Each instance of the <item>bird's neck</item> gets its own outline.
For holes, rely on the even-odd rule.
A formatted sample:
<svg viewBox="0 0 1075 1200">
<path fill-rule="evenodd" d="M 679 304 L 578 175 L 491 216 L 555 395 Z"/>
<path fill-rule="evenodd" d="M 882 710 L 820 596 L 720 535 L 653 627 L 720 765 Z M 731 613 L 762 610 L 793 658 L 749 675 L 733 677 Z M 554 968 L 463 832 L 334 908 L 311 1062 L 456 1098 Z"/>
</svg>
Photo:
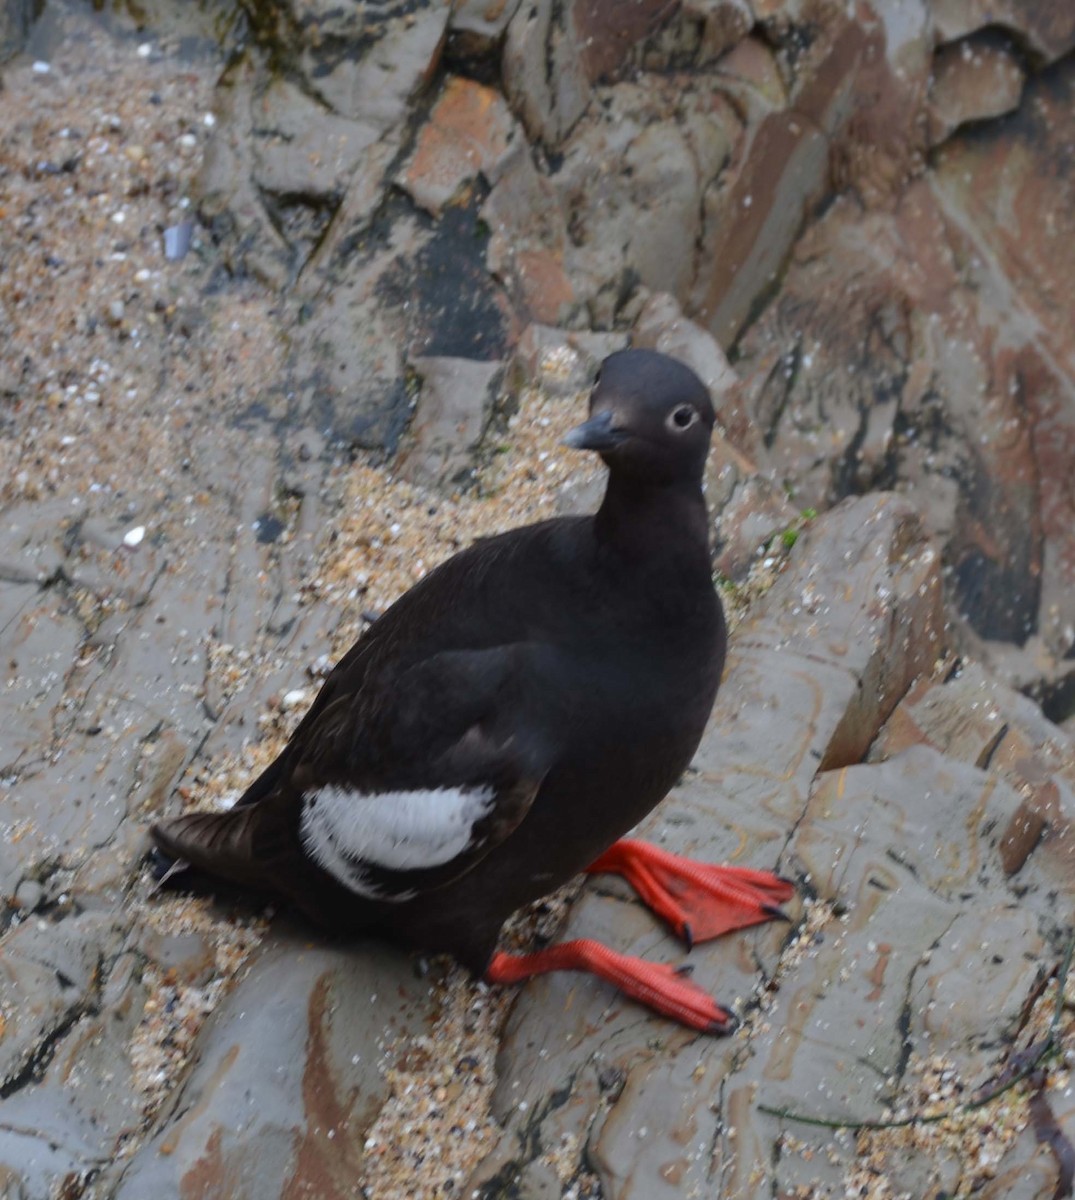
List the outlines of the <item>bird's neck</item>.
<svg viewBox="0 0 1075 1200">
<path fill-rule="evenodd" d="M 656 566 L 673 558 L 684 568 L 694 568 L 708 579 L 710 574 L 708 517 L 700 481 L 694 480 L 662 484 L 642 481 L 613 472 L 609 478 L 603 502 L 595 518 L 595 531 L 598 542 L 629 559 L 639 559 L 651 562 Z"/>
</svg>

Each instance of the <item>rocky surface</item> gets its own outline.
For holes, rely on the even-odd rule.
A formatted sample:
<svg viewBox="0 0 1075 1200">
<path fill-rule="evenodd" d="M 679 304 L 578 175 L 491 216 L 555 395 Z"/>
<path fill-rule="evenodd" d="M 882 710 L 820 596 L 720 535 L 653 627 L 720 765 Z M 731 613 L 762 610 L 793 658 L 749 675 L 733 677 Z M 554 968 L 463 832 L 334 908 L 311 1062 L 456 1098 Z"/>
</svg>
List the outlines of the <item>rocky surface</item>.
<svg viewBox="0 0 1075 1200">
<path fill-rule="evenodd" d="M 1060 968 L 1075 920 L 1075 353 L 1073 349 L 1075 9 L 1061 0 L 702 0 L 228 4 L 89 7 L 0 5 L 0 257 L 0 897 L 0 1195 L 15 1197 L 586 1196 L 1071 1196 L 1075 982 Z M 154 891 L 140 865 L 146 822 L 175 806 L 229 804 L 297 722 L 335 655 L 402 589 L 475 535 L 597 502 L 601 482 L 558 445 L 602 356 L 630 342 L 676 354 L 708 381 L 722 422 L 708 473 L 716 571 L 735 626 L 727 676 L 697 761 L 643 832 L 675 850 L 780 869 L 800 884 L 792 920 L 694 949 L 695 977 L 744 1016 L 734 1038 L 705 1040 L 650 1018 L 595 981 L 561 975 L 501 994 L 381 946 L 336 945 L 249 897 L 179 898 Z M 511 939 L 589 935 L 666 962 L 685 953 L 616 880 L 598 879 L 530 914 Z"/>
</svg>

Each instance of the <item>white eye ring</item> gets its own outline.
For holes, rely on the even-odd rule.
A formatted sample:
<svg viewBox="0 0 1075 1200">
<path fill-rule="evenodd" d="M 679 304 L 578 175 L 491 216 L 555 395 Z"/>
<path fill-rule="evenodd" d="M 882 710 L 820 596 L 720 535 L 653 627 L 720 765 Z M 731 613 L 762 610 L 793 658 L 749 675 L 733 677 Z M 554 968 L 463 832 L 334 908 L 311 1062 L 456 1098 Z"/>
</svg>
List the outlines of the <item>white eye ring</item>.
<svg viewBox="0 0 1075 1200">
<path fill-rule="evenodd" d="M 699 417 L 697 411 L 689 405 L 681 405 L 672 411 L 666 419 L 666 424 L 671 431 L 682 432 L 691 427 Z"/>
</svg>

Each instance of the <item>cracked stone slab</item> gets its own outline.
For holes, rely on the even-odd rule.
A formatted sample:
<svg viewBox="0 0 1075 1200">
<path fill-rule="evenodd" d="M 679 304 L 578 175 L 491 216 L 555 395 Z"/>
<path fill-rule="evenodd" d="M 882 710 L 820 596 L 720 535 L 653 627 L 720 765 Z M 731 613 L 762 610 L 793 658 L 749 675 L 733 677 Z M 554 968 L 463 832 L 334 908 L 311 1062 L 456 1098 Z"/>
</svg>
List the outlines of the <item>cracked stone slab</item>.
<svg viewBox="0 0 1075 1200">
<path fill-rule="evenodd" d="M 114 932 L 112 920 L 105 915 L 88 913 L 50 920 L 33 916 L 5 935 L 0 972 L 0 1013 L 2 1020 L 0 1043 L 0 1084 L 5 1091 L 12 1091 L 50 1042 L 90 1004 L 100 985 L 99 966 L 109 935 Z"/>
<path fill-rule="evenodd" d="M 109 724 L 92 736 L 70 737 L 64 748 L 40 770 L 27 772 L 0 792 L 8 835 L 0 849 L 0 886 L 10 894 L 22 878 L 37 876 L 59 866 L 72 870 L 94 859 L 99 871 L 108 863 L 120 875 L 127 867 L 127 847 L 111 844 L 129 812 L 128 806 L 142 776 L 143 748 L 158 728 L 160 720 L 141 709 L 117 701 L 106 706 Z"/>
<path fill-rule="evenodd" d="M 65 1188 L 78 1189 L 112 1163 L 120 1146 L 141 1128 L 143 1114 L 132 1076 L 128 1042 L 142 1015 L 145 1002 L 140 956 L 125 951 L 116 957 L 110 946 L 102 969 L 98 995 L 72 1023 L 61 1041 L 57 1042 L 50 1060 L 42 1064 L 32 1084 L 5 1096 L 0 1131 L 0 1178 L 19 1179 L 20 1194 L 32 1197 L 61 1194 Z"/>
<path fill-rule="evenodd" d="M 831 1134 L 789 1124 L 798 1142 L 814 1150 L 773 1159 L 782 1124 L 775 1116 L 748 1115 L 756 1103 L 839 1119 L 870 1119 L 898 1101 L 909 1054 L 943 1052 L 970 1085 L 985 1083 L 998 1059 L 998 1041 L 1012 1034 L 1042 975 L 1042 928 L 1033 908 L 1020 908 L 1003 867 L 993 831 L 1018 808 L 1016 793 L 974 768 L 948 760 L 930 749 L 918 748 L 880 765 L 855 766 L 821 776 L 788 850 L 788 861 L 797 864 L 822 897 L 838 901 L 845 915 L 783 981 L 748 1048 L 749 1059 L 727 1082 L 727 1102 L 740 1110 L 727 1195 L 766 1195 L 769 1188 L 821 1187 L 839 1182 L 848 1159 L 829 1155 Z M 929 1195 L 946 1181 L 934 1178 L 924 1191 L 921 1176 L 935 1165 L 912 1154 L 892 1173 L 894 1186 Z M 963 942 L 981 931 L 984 922 L 1001 953 L 981 954 L 981 941 Z"/>
<path fill-rule="evenodd" d="M 1075 747 L 1069 734 L 1045 718 L 1035 703 L 988 674 L 980 665 L 967 662 L 940 679 L 922 680 L 901 702 L 872 748 L 870 758 L 883 759 L 920 743 L 934 747 L 951 758 L 978 766 L 1015 789 L 1021 797 L 1019 809 L 1000 832 L 1000 847 L 1005 869 L 1013 877 L 1064 879 L 1075 874 Z"/>
<path fill-rule="evenodd" d="M 349 1195 L 361 1166 L 365 1133 L 388 1089 L 379 1069 L 386 1049 L 395 1039 L 427 1031 L 435 1015 L 430 981 L 417 979 L 408 957 L 378 945 L 337 946 L 311 943 L 303 930 L 287 930 L 278 923 L 268 947 L 242 982 L 214 1014 L 199 1043 L 198 1059 L 155 1133 L 130 1162 L 112 1173 L 110 1195 L 127 1200 L 153 1195 L 227 1196 L 233 1200 L 270 1200 L 274 1197 Z"/>
<path fill-rule="evenodd" d="M 0 653 L 3 663 L 0 675 L 0 728 L 6 731 L 0 754 L 0 771 L 6 772 L 40 760 L 48 752 L 56 726 L 62 719 L 61 707 L 68 676 L 86 631 L 59 589 L 42 592 L 33 585 L 4 584 L 0 586 L 0 604 L 4 605 L 4 623 L 0 631 Z M 6 786 L 0 775 L 0 790 Z"/>
</svg>

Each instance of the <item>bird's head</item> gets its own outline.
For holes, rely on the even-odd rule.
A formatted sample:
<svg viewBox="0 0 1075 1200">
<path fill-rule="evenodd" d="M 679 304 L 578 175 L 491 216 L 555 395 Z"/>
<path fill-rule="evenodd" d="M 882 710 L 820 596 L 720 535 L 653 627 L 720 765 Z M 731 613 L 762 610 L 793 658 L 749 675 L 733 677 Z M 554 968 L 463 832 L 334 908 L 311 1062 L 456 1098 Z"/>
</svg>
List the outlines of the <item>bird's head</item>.
<svg viewBox="0 0 1075 1200">
<path fill-rule="evenodd" d="M 603 458 L 612 472 L 656 484 L 701 479 L 716 416 L 706 386 L 691 369 L 676 360 L 653 350 L 634 349 L 616 352 L 603 361 L 590 397 L 590 418 L 569 432 L 563 440 L 570 447 L 595 451 Z"/>
</svg>

